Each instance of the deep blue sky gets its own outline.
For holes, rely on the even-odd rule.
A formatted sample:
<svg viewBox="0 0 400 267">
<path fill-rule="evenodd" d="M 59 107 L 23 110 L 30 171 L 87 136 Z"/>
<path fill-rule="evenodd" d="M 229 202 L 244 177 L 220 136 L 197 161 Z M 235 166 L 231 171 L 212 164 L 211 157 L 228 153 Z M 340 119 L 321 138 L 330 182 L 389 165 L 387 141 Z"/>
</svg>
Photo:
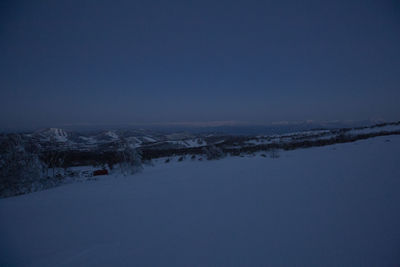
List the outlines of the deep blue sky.
<svg viewBox="0 0 400 267">
<path fill-rule="evenodd" d="M 87 123 L 112 124 L 230 120 L 263 123 L 286 120 L 360 120 L 372 118 L 400 120 L 400 2 L 383 0 L 309 1 L 288 0 L 272 1 L 147 1 L 52 1 L 0 1 L 0 124 L 1 128 L 16 127 L 35 127 Z"/>
</svg>

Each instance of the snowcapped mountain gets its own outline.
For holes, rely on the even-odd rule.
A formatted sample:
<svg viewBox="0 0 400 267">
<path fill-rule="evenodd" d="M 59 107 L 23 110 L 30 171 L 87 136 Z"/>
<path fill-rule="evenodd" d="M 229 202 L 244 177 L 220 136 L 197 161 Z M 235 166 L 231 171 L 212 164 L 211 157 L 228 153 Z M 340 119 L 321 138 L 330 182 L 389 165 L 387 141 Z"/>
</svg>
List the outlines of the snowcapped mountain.
<svg viewBox="0 0 400 267">
<path fill-rule="evenodd" d="M 106 134 L 104 135 L 106 135 L 112 139 L 116 140 L 116 139 L 120 138 L 119 137 L 116 133 L 115 131 L 108 131 L 104 133 Z"/>
<path fill-rule="evenodd" d="M 343 128 L 329 129 L 299 130 L 286 133 L 278 133 L 270 135 L 250 135 L 252 134 L 241 135 L 217 133 L 192 133 L 188 132 L 164 133 L 141 129 L 135 130 L 108 130 L 78 133 L 58 128 L 48 128 L 24 135 L 26 139 L 32 139 L 38 142 L 45 147 L 53 148 L 55 146 L 64 150 L 108 150 L 112 150 L 116 143 L 122 142 L 127 142 L 133 146 L 145 149 L 192 149 L 199 148 L 213 144 L 232 148 L 276 144 L 290 143 L 295 142 L 334 139 L 340 136 L 345 135 L 349 137 L 366 134 L 377 134 L 381 132 L 400 132 L 400 122 L 394 123 L 377 124 L 369 127 Z"/>
<path fill-rule="evenodd" d="M 119 139 L 119 135 L 114 131 L 104 131 L 97 134 L 94 134 L 96 135 L 92 137 L 99 142 L 106 142 L 115 141 Z"/>
<path fill-rule="evenodd" d="M 188 139 L 172 141 L 166 141 L 170 144 L 174 144 L 180 147 L 187 148 L 202 147 L 207 145 L 207 142 L 200 138 L 197 138 L 193 139 Z"/>
<path fill-rule="evenodd" d="M 48 128 L 46 129 L 37 131 L 33 133 L 33 136 L 37 137 L 41 140 L 48 141 L 63 142 L 67 142 L 68 140 L 68 134 L 65 130 L 58 128 Z"/>
</svg>

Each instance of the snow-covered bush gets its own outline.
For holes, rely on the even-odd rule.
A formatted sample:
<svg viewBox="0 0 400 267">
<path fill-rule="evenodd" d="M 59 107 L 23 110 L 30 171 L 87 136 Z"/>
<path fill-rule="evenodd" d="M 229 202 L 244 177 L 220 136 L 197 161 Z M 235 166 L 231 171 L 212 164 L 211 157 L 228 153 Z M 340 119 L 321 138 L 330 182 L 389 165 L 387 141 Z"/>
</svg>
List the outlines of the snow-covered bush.
<svg viewBox="0 0 400 267">
<path fill-rule="evenodd" d="M 44 165 L 40 160 L 38 154 L 38 147 L 31 143 L 24 143 L 19 135 L 13 134 L 15 135 L 9 135 L 0 142 L 0 196 L 4 197 L 9 196 L 26 193 L 37 190 L 43 187 L 41 178 L 43 177 Z"/>
<path fill-rule="evenodd" d="M 225 157 L 225 154 L 222 149 L 215 146 L 216 145 L 210 145 L 212 146 L 204 147 L 202 150 L 205 155 L 206 155 L 207 159 L 208 160 L 212 160 L 219 159 Z"/>
</svg>

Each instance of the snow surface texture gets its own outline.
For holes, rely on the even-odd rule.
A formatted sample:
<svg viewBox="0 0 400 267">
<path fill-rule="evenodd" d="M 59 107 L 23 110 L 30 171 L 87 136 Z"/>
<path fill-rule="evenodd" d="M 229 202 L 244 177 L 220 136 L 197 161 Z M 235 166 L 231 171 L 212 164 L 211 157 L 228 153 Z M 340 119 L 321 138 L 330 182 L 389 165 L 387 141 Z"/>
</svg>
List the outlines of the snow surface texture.
<svg viewBox="0 0 400 267">
<path fill-rule="evenodd" d="M 283 266 L 400 266 L 400 136 L 386 136 L 344 144 L 282 152 L 279 159 L 258 156 L 252 157 L 231 157 L 216 161 L 189 161 L 160 164 L 145 169 L 142 173 L 129 177 L 103 177 L 98 181 L 72 184 L 45 191 L 0 200 L 0 266 Z"/>
</svg>

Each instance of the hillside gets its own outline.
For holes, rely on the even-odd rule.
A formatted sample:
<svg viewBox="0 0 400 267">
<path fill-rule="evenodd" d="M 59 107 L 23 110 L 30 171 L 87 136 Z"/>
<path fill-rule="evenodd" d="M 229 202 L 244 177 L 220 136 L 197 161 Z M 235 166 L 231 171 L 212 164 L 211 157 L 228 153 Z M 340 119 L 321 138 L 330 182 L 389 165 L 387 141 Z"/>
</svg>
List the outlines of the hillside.
<svg viewBox="0 0 400 267">
<path fill-rule="evenodd" d="M 398 250 L 400 246 L 400 167 L 400 136 L 392 135 L 342 144 L 281 152 L 279 158 L 255 156 L 231 157 L 216 161 L 191 161 L 160 163 L 152 167 L 146 167 L 142 173 L 127 177 L 105 177 L 97 181 L 72 184 L 22 196 L 0 199 L 0 265 L 25 266 L 263 266 L 394 266 L 400 262 Z"/>
</svg>

